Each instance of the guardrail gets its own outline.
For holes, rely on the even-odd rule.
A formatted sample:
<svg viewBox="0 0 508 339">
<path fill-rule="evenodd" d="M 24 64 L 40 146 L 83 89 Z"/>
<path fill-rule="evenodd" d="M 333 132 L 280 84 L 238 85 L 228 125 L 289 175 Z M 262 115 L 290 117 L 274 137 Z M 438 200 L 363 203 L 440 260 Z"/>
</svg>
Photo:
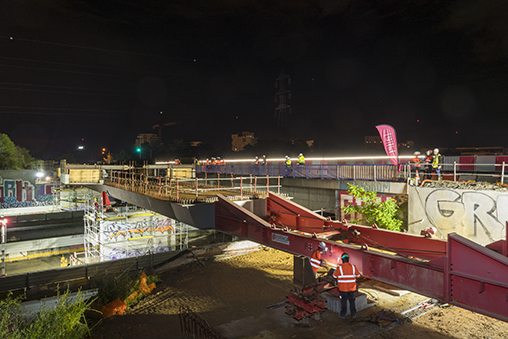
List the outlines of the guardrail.
<svg viewBox="0 0 508 339">
<path fill-rule="evenodd" d="M 127 270 L 136 271 L 146 268 L 150 268 L 163 262 L 177 255 L 180 251 L 159 253 L 138 257 L 115 260 L 60 268 L 14 275 L 8 275 L 0 278 L 0 293 L 5 292 L 22 289 L 28 290 L 35 287 L 83 279 L 88 280 L 97 276 L 107 274 L 115 275 L 123 272 Z"/>
<path fill-rule="evenodd" d="M 249 164 L 213 165 L 202 165 L 196 166 L 196 173 L 202 173 L 222 175 L 232 174 L 230 175 L 275 176 L 297 178 L 307 178 L 346 180 L 385 181 L 403 181 L 414 176 L 415 172 L 415 166 L 410 163 L 400 165 L 400 173 L 397 166 L 386 164 L 349 164 L 297 165 L 293 165 L 288 167 L 284 165 L 253 165 Z M 464 176 L 470 176 L 476 179 L 495 178 L 499 178 L 500 183 L 504 184 L 505 180 L 506 166 L 504 161 L 502 164 L 489 164 L 473 163 L 461 164 L 453 161 L 453 163 L 442 163 L 442 173 L 446 180 L 458 181 Z M 425 172 L 425 165 L 419 168 L 420 176 L 426 173 L 429 177 L 433 174 L 432 170 Z"/>
<path fill-rule="evenodd" d="M 397 166 L 385 164 L 358 164 L 352 165 L 346 164 L 328 165 L 324 164 L 318 165 L 294 165 L 290 166 L 282 165 L 255 165 L 245 164 L 229 165 L 200 165 L 196 166 L 196 173 L 231 174 L 235 175 L 272 176 L 276 176 L 298 178 L 308 178 L 347 180 L 388 181 L 396 181 L 405 180 L 409 173 L 410 167 L 407 165 L 401 165 L 400 172 Z"/>
</svg>

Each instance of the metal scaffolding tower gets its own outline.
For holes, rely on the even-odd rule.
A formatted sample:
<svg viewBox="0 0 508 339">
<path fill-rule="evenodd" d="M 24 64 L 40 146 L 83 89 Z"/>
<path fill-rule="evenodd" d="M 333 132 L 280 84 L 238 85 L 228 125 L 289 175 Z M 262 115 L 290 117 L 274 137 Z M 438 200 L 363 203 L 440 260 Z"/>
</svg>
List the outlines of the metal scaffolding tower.
<svg viewBox="0 0 508 339">
<path fill-rule="evenodd" d="M 91 263 L 146 255 L 170 251 L 188 249 L 189 233 L 190 226 L 181 222 L 162 216 L 154 212 L 128 205 L 120 208 L 115 208 L 115 212 L 105 212 L 101 201 L 90 197 L 85 204 L 84 222 L 85 226 L 84 233 L 85 263 Z"/>
<path fill-rule="evenodd" d="M 291 106 L 286 103 L 291 97 L 291 93 L 286 86 L 291 84 L 291 80 L 289 75 L 284 74 L 284 70 L 281 68 L 281 72 L 275 82 L 275 86 L 278 90 L 275 96 L 275 102 L 279 104 L 275 110 L 275 116 L 277 119 L 277 129 L 282 129 L 285 125 L 285 120 L 290 113 L 291 115 Z"/>
</svg>

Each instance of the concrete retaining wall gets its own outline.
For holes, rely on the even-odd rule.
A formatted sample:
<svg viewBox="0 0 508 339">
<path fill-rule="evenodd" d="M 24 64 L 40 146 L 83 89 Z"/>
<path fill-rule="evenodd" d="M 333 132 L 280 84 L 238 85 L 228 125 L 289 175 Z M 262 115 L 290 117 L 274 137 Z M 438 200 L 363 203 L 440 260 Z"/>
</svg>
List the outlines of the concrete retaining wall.
<svg viewBox="0 0 508 339">
<path fill-rule="evenodd" d="M 485 245 L 506 237 L 505 225 L 508 220 L 508 192 L 463 190 L 457 189 L 435 188 L 408 187 L 408 196 L 409 200 L 408 213 L 409 233 L 420 234 L 421 230 L 431 226 L 436 227 L 438 231 L 438 236 L 444 238 L 447 234 L 455 232 L 475 242 Z"/>
</svg>

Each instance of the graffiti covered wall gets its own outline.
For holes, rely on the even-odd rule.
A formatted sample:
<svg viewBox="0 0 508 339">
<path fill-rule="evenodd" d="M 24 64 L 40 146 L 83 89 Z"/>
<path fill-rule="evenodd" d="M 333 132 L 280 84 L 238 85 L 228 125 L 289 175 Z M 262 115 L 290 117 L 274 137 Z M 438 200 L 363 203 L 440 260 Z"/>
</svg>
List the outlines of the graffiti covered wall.
<svg viewBox="0 0 508 339">
<path fill-rule="evenodd" d="M 444 238 L 450 233 L 454 232 L 483 245 L 505 238 L 505 224 L 508 219 L 508 192 L 463 190 L 439 188 L 426 188 L 408 187 L 409 203 L 409 233 L 420 234 L 421 230 L 431 226 L 436 227 L 438 231 L 438 235 Z"/>
<path fill-rule="evenodd" d="M 112 260 L 130 257 L 142 256 L 151 252 L 156 253 L 170 251 L 170 247 L 174 243 L 175 231 L 173 224 L 172 219 L 159 215 L 153 215 L 148 217 L 136 217 L 122 218 L 118 220 L 105 221 L 101 223 L 100 230 L 101 254 L 104 260 Z"/>
<path fill-rule="evenodd" d="M 27 207 L 44 206 L 53 204 L 54 194 L 53 196 L 53 191 L 58 185 L 54 183 L 46 183 L 36 184 L 35 170 L 21 170 L 17 171 L 13 170 L 8 170 L 6 171 L 0 171 L 0 208 L 3 209 L 10 208 Z"/>
</svg>

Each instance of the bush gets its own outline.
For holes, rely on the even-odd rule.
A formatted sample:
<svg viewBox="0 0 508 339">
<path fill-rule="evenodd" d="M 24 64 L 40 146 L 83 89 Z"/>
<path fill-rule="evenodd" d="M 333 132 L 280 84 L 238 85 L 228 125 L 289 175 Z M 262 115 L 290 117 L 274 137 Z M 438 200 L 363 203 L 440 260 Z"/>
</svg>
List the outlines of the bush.
<svg viewBox="0 0 508 339">
<path fill-rule="evenodd" d="M 399 231 L 402 224 L 402 220 L 398 219 L 397 215 L 399 207 L 394 199 L 388 199 L 382 203 L 375 192 L 366 190 L 357 186 L 348 183 L 348 193 L 357 199 L 362 199 L 362 205 L 349 205 L 342 207 L 343 212 L 347 215 L 349 214 L 358 213 L 362 215 L 361 219 L 350 221 L 353 223 L 362 223 L 369 226 L 376 224 L 378 227 L 390 230 Z"/>
<path fill-rule="evenodd" d="M 50 310 L 41 304 L 41 310 L 30 318 L 28 314 L 22 314 L 20 305 L 22 301 L 20 297 L 13 299 L 10 294 L 5 300 L 0 301 L 0 338 L 10 338 L 15 339 L 19 338 L 42 339 L 50 338 L 59 339 L 81 339 L 90 335 L 90 331 L 84 315 L 90 310 L 92 301 L 85 300 L 85 296 L 81 291 L 77 293 L 75 300 L 71 300 L 69 289 L 62 295 L 58 295 L 58 300 L 56 306 Z"/>
</svg>

